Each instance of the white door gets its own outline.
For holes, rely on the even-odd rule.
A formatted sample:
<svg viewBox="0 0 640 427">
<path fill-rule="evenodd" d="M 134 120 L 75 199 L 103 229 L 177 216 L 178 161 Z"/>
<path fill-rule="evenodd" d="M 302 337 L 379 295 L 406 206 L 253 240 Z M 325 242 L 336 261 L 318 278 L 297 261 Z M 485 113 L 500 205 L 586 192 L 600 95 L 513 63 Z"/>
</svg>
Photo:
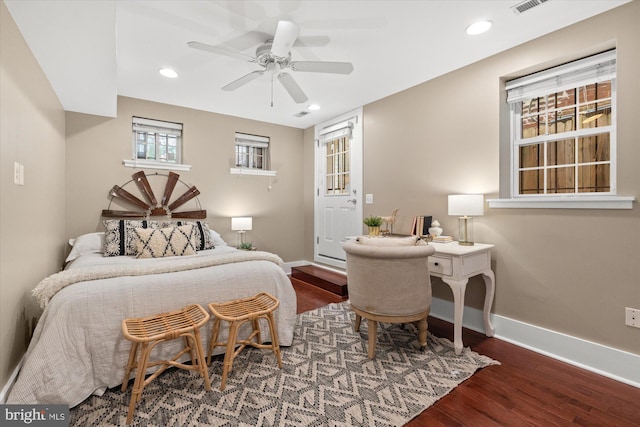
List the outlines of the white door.
<svg viewBox="0 0 640 427">
<path fill-rule="evenodd" d="M 362 151 L 363 147 L 362 128 L 362 110 L 358 109 L 328 122 L 315 127 L 316 200 L 315 205 L 315 261 L 339 267 L 345 267 L 345 255 L 341 244 L 348 238 L 362 234 Z"/>
</svg>

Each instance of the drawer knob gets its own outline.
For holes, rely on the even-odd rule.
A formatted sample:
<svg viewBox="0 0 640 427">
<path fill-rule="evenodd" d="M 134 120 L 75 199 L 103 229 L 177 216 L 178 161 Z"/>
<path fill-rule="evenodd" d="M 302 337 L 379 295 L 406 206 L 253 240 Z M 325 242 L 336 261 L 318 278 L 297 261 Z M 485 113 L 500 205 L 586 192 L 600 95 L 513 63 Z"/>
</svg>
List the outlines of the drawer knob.
<svg viewBox="0 0 640 427">
<path fill-rule="evenodd" d="M 435 262 L 434 265 L 437 266 L 440 264 L 437 262 Z"/>
</svg>

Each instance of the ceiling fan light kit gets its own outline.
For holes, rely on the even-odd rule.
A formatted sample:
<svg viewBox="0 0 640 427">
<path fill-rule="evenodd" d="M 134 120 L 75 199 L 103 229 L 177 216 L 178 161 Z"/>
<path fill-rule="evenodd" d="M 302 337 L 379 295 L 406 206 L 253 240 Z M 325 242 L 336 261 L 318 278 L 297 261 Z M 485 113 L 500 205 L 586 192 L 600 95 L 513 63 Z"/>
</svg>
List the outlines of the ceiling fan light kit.
<svg viewBox="0 0 640 427">
<path fill-rule="evenodd" d="M 300 30 L 295 23 L 288 21 L 279 21 L 273 38 L 265 40 L 263 44 L 258 46 L 254 57 L 226 47 L 211 45 L 195 41 L 188 42 L 188 47 L 208 52 L 227 56 L 258 64 L 264 69 L 257 70 L 245 75 L 222 87 L 223 91 L 233 91 L 260 77 L 267 72 L 271 72 L 273 86 L 274 75 L 280 83 L 296 103 L 304 103 L 309 99 L 291 74 L 285 71 L 324 73 L 337 74 L 350 74 L 353 70 L 353 65 L 348 62 L 302 61 L 291 61 L 291 54 L 290 50 L 298 38 Z M 273 87 L 272 85 L 271 103 L 273 107 Z"/>
</svg>

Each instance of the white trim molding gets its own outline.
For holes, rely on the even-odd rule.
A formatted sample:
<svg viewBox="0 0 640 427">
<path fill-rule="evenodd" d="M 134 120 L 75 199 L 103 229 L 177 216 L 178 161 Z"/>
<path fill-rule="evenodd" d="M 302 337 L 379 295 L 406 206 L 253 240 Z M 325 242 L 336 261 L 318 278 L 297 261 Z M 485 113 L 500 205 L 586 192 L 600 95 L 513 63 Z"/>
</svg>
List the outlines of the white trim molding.
<svg viewBox="0 0 640 427">
<path fill-rule="evenodd" d="M 569 209 L 632 209 L 635 201 L 635 197 L 608 196 L 604 197 L 568 197 L 547 197 L 521 199 L 517 198 L 509 199 L 487 199 L 490 208 L 539 208 L 550 209 L 554 208 Z"/>
<path fill-rule="evenodd" d="M 492 313 L 491 317 L 495 330 L 494 338 L 499 339 L 558 360 L 635 387 L 640 388 L 640 372 L 637 368 L 640 364 L 640 355 L 624 351 L 555 331 L 522 322 Z M 464 306 L 463 327 L 479 332 L 484 333 L 484 326 L 482 310 Z M 430 314 L 437 318 L 453 323 L 453 303 L 439 298 L 433 298 Z"/>
<path fill-rule="evenodd" d="M 247 168 L 230 168 L 230 174 L 246 175 L 267 176 L 275 177 L 277 173 L 277 171 L 270 170 L 266 170 Z"/>
<path fill-rule="evenodd" d="M 146 169 L 175 170 L 173 171 L 191 171 L 191 165 L 185 164 L 180 164 L 161 162 L 146 160 L 133 160 L 125 159 L 122 164 L 126 167 Z"/>
</svg>

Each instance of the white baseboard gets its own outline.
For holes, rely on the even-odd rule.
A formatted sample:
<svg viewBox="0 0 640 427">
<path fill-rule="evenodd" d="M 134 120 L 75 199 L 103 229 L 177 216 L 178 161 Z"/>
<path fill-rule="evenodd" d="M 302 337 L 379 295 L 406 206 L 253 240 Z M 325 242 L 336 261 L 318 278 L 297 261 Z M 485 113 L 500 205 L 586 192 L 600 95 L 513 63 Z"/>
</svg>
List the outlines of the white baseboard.
<svg viewBox="0 0 640 427">
<path fill-rule="evenodd" d="M 494 337 L 527 349 L 604 376 L 636 387 L 640 388 L 640 355 L 635 354 L 592 342 L 579 338 L 498 315 L 491 315 L 492 322 L 495 329 Z M 453 303 L 439 298 L 432 298 L 431 316 L 453 323 Z M 463 326 L 467 328 L 481 333 L 485 333 L 482 311 L 477 309 L 465 306 Z"/>
<path fill-rule="evenodd" d="M 17 365 L 14 369 L 7 382 L 4 386 L 0 392 L 0 404 L 5 404 L 8 397 L 10 391 L 13 386 L 24 361 L 24 354 L 23 356 Z"/>
</svg>

